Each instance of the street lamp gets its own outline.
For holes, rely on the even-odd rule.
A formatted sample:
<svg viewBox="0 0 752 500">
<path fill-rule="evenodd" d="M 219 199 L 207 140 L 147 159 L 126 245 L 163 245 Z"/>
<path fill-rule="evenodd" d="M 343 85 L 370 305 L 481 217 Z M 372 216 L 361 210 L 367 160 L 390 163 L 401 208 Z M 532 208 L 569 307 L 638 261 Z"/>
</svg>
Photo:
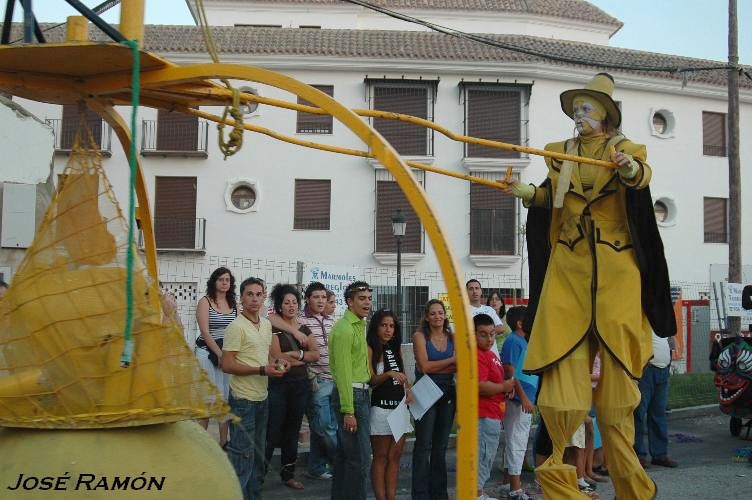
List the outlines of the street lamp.
<svg viewBox="0 0 752 500">
<path fill-rule="evenodd" d="M 401 279 L 401 243 L 406 231 L 406 220 L 400 209 L 397 209 L 391 220 L 393 233 L 396 239 L 397 259 L 397 292 L 396 296 L 397 308 L 397 314 L 402 324 L 402 302 Z"/>
</svg>

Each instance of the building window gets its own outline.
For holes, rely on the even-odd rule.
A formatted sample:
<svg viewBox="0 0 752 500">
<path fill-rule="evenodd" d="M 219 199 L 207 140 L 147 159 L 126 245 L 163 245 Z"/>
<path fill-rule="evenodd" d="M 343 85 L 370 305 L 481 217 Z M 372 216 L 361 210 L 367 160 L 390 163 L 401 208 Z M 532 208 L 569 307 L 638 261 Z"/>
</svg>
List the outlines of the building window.
<svg viewBox="0 0 752 500">
<path fill-rule="evenodd" d="M 203 248 L 203 224 L 196 219 L 197 177 L 165 177 L 157 176 L 155 180 L 155 206 L 154 229 L 157 248 L 167 249 L 192 249 Z"/>
<path fill-rule="evenodd" d="M 375 234 L 375 253 L 396 253 L 396 240 L 392 230 L 392 218 L 398 209 L 402 211 L 407 223 L 405 236 L 403 237 L 401 249 L 403 253 L 423 253 L 423 233 L 421 224 L 417 215 L 413 210 L 400 188 L 389 172 L 383 169 L 376 169 L 376 211 Z M 422 184 L 423 172 L 417 173 Z"/>
<path fill-rule="evenodd" d="M 198 150 L 199 130 L 199 124 L 198 117 L 192 115 L 175 112 L 171 112 L 159 109 L 156 130 L 156 149 L 159 151 L 175 151 L 186 152 Z"/>
<path fill-rule="evenodd" d="M 372 109 L 377 110 L 405 114 L 428 120 L 433 120 L 433 110 L 435 97 L 436 82 L 402 81 L 383 81 L 370 80 L 372 103 Z M 373 118 L 373 126 L 395 149 L 401 156 L 419 156 L 424 157 L 433 155 L 433 131 L 426 127 L 406 122 L 381 118 Z"/>
<path fill-rule="evenodd" d="M 471 183 L 470 188 L 470 255 L 516 255 L 516 246 L 517 204 L 513 196 L 505 194 L 501 190 L 481 184 Z M 504 179 L 504 174 L 494 174 L 494 180 L 500 180 Z"/>
<path fill-rule="evenodd" d="M 710 156 L 718 156 L 723 157 L 727 156 L 726 149 L 726 113 L 706 112 L 702 111 L 703 135 L 703 155 Z"/>
<path fill-rule="evenodd" d="M 527 141 L 527 122 L 522 104 L 527 102 L 527 87 L 502 85 L 465 85 L 465 112 L 466 134 L 473 137 L 513 144 L 522 144 Z M 521 154 L 517 152 L 498 149 L 476 144 L 467 144 L 465 154 L 469 158 L 520 158 Z"/>
<path fill-rule="evenodd" d="M 55 151 L 67 152 L 73 149 L 76 135 L 82 125 L 80 139 L 82 148 L 99 150 L 109 156 L 110 146 L 110 129 L 97 113 L 87 108 L 83 112 L 83 121 L 80 113 L 80 109 L 77 104 L 63 105 L 62 119 L 45 119 L 46 123 L 52 127 L 55 138 Z"/>
<path fill-rule="evenodd" d="M 424 308 L 429 299 L 429 286 L 404 286 L 403 284 L 401 298 L 402 304 L 397 306 L 397 286 L 373 286 L 373 294 L 374 310 L 383 309 L 389 309 L 393 311 L 402 311 L 402 318 L 399 318 L 404 322 L 401 326 L 403 343 L 408 343 L 412 342 L 412 333 L 419 330 L 424 316 Z"/>
<path fill-rule="evenodd" d="M 321 115 L 298 111 L 297 116 L 296 132 L 300 134 L 333 134 L 333 117 L 330 115 Z M 315 88 L 323 92 L 333 98 L 333 85 L 311 85 Z M 315 105 L 300 97 L 297 98 L 298 104 L 316 107 Z"/>
<path fill-rule="evenodd" d="M 331 193 L 331 180 L 325 179 L 295 179 L 294 229 L 309 230 L 330 230 Z"/>
<path fill-rule="evenodd" d="M 256 201 L 256 193 L 252 186 L 244 184 L 242 184 L 233 189 L 230 197 L 232 205 L 239 210 L 244 211 L 252 208 Z"/>
<path fill-rule="evenodd" d="M 728 200 L 724 198 L 704 197 L 704 243 L 728 243 L 728 213 L 727 206 Z"/>
<path fill-rule="evenodd" d="M 659 200 L 655 202 L 654 207 L 654 212 L 657 223 L 662 223 L 666 222 L 668 215 L 668 209 L 665 203 Z"/>
</svg>

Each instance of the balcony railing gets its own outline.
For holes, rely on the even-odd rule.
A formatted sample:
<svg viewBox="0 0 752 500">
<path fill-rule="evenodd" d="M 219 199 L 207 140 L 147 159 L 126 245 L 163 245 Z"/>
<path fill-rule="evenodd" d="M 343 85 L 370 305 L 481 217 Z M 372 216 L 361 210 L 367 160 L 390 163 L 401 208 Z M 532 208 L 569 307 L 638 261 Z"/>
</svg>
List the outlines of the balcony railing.
<svg viewBox="0 0 752 500">
<path fill-rule="evenodd" d="M 204 121 L 169 123 L 161 123 L 157 120 L 142 120 L 142 127 L 141 153 L 145 156 L 151 155 L 174 156 L 188 156 L 207 157 L 208 122 Z"/>
<path fill-rule="evenodd" d="M 53 130 L 55 142 L 55 151 L 64 153 L 72 150 L 78 128 L 78 121 L 72 124 L 62 119 L 45 119 L 46 124 L 50 126 Z M 105 121 L 88 124 L 94 141 L 103 155 L 107 156 L 111 156 L 111 129 Z M 89 148 L 89 138 L 85 136 L 81 136 L 81 143 L 82 147 Z"/>
<path fill-rule="evenodd" d="M 202 218 L 190 219 L 183 219 L 171 217 L 158 217 L 154 219 L 154 231 L 157 250 L 202 251 L 206 249 L 205 243 L 206 229 L 206 219 Z M 143 248 L 144 244 L 143 231 L 139 230 L 139 247 Z"/>
</svg>

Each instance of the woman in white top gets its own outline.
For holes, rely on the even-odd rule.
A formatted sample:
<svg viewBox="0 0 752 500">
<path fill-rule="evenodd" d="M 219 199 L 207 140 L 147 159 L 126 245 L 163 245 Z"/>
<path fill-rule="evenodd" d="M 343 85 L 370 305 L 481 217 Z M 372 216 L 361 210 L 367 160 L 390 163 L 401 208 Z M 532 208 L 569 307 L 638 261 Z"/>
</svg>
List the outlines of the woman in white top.
<svg viewBox="0 0 752 500">
<path fill-rule="evenodd" d="M 199 363 L 207 373 L 210 379 L 217 387 L 227 401 L 229 394 L 229 377 L 221 369 L 222 345 L 225 327 L 237 317 L 237 308 L 235 286 L 235 278 L 227 267 L 219 267 L 211 275 L 207 282 L 206 295 L 199 300 L 196 310 L 196 317 L 200 332 L 200 336 L 196 339 L 196 353 Z M 228 428 L 228 420 L 219 423 L 220 445 L 224 448 L 227 442 Z M 206 430 L 208 426 L 208 418 L 199 422 Z"/>
</svg>

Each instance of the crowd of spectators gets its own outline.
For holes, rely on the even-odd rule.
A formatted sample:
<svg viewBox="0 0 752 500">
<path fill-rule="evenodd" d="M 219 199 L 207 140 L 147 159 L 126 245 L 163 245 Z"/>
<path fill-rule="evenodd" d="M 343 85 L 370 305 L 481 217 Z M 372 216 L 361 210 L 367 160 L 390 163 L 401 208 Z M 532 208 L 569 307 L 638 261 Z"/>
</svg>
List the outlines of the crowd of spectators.
<svg viewBox="0 0 752 500">
<path fill-rule="evenodd" d="M 377 500 L 395 500 L 405 435 L 396 441 L 387 418 L 403 402 L 412 403 L 410 379 L 402 356 L 403 331 L 397 314 L 387 309 L 372 311 L 372 289 L 364 280 L 349 284 L 342 295 L 347 308 L 335 323 L 336 295 L 319 282 L 309 283 L 302 296 L 294 284 L 276 284 L 270 292 L 271 308 L 265 309 L 268 290 L 263 280 L 250 277 L 242 282 L 236 295 L 234 275 L 222 266 L 212 273 L 196 311 L 200 334 L 196 342 L 197 358 L 238 418 L 233 422 L 220 422 L 220 440 L 238 476 L 245 499 L 258 499 L 276 449 L 280 449 L 279 475 L 285 487 L 302 491 L 306 486 L 296 475 L 299 436 L 305 415 L 310 429 L 310 449 L 305 476 L 313 480 L 331 480 L 331 499 L 365 500 L 372 491 Z M 525 460 L 538 389 L 538 377 L 523 373 L 528 337 L 524 330 L 526 307 L 505 307 L 498 292 L 489 293 L 486 303 L 480 281 L 473 279 L 466 284 L 474 324 L 477 349 L 479 413 L 477 498 L 491 500 L 493 494 L 523 500 L 531 498 L 522 486 L 522 470 L 528 466 Z M 434 298 L 425 305 L 420 326 L 412 335 L 416 382 L 428 376 L 442 394 L 415 425 L 411 478 L 412 499 L 449 499 L 447 451 L 456 411 L 456 364 L 455 341 L 443 302 Z M 640 422 L 647 417 L 651 464 L 673 467 L 677 464 L 668 457 L 665 442 L 665 417 L 659 407 L 665 404 L 665 381 L 671 356 L 661 351 L 640 383 L 644 398 L 635 415 L 638 431 L 635 446 L 644 466 L 648 466 Z M 596 499 L 595 487 L 608 476 L 595 416 L 592 412 L 570 440 L 566 462 L 575 465 L 582 493 Z M 545 424 L 541 420 L 534 441 L 535 466 L 539 466 L 553 453 Z M 488 482 L 498 452 L 503 458 L 503 480 L 489 489 Z M 599 356 L 595 356 L 592 377 L 594 390 L 599 380 Z"/>
</svg>

